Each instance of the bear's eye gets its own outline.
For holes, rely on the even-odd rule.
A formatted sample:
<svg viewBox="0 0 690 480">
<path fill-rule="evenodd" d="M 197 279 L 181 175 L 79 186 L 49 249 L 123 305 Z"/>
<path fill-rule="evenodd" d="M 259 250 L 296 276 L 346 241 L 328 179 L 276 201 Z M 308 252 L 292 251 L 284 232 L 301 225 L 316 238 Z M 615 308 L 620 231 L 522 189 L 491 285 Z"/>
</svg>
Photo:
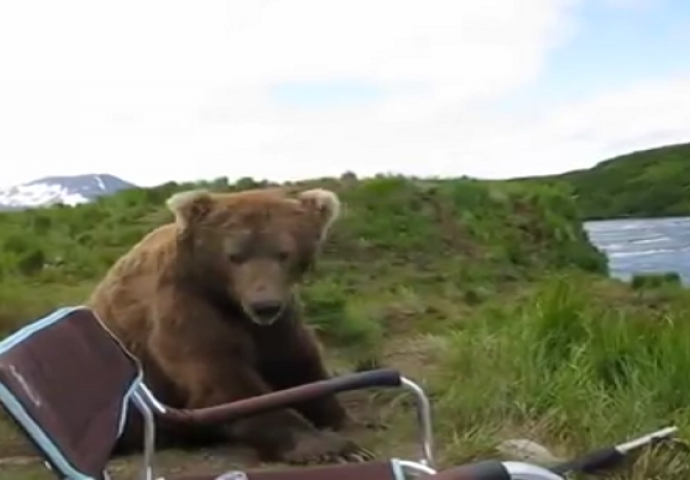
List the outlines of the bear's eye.
<svg viewBox="0 0 690 480">
<path fill-rule="evenodd" d="M 288 259 L 289 261 L 290 256 L 289 252 L 285 251 L 280 251 L 276 253 L 276 258 L 281 262 L 286 262 Z"/>
<path fill-rule="evenodd" d="M 240 254 L 236 253 L 228 254 L 228 258 L 231 263 L 238 264 L 242 263 L 244 261 L 244 257 Z"/>
</svg>

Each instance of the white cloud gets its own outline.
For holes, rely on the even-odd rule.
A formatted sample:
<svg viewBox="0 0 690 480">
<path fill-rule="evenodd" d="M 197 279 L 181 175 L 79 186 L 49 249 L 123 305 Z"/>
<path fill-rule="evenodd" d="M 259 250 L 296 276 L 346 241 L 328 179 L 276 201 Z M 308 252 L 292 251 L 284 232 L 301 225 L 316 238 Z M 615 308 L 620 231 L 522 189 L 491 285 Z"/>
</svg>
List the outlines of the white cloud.
<svg viewBox="0 0 690 480">
<path fill-rule="evenodd" d="M 688 84 L 639 87 L 662 94 L 636 107 L 645 96 L 626 93 L 524 118 L 499 111 L 492 102 L 539 77 L 550 50 L 572 34 L 570 10 L 576 0 L 484 0 L 480 2 L 444 0 L 203 0 L 122 0 L 118 2 L 25 0 L 0 3 L 0 154 L 5 166 L 0 184 L 10 184 L 48 174 L 105 171 L 146 185 L 174 178 L 202 178 L 220 175 L 295 178 L 354 171 L 364 174 L 393 170 L 419 174 L 472 174 L 496 176 L 559 170 L 599 159 L 609 146 L 639 135 L 687 127 L 680 103 L 690 96 Z M 423 85 L 425 89 L 390 96 L 377 104 L 318 110 L 296 110 L 270 102 L 269 87 L 287 81 L 311 81 L 348 78 L 378 84 L 393 92 L 406 85 Z M 640 116 L 647 110 L 657 112 L 667 98 L 674 98 L 675 114 Z"/>
<path fill-rule="evenodd" d="M 522 128 L 515 129 L 507 141 L 518 153 L 532 158 L 528 169 L 516 163 L 509 169 L 496 168 L 497 162 L 478 173 L 489 176 L 520 175 L 527 170 L 531 173 L 556 173 L 570 169 L 588 167 L 601 160 L 636 150 L 690 141 L 690 76 L 683 78 L 657 80 L 639 83 L 583 101 L 566 103 L 543 113 L 531 122 L 525 122 Z"/>
<path fill-rule="evenodd" d="M 662 4 L 667 3 L 667 0 L 604 0 L 604 4 L 611 7 L 629 10 L 642 10 L 646 9 Z"/>
</svg>

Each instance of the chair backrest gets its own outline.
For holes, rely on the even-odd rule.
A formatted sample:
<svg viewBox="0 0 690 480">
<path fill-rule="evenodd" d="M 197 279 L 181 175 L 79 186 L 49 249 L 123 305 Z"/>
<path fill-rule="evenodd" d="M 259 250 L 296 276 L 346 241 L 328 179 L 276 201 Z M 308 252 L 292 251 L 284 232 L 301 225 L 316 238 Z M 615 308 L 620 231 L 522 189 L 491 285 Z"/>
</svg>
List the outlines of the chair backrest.
<svg viewBox="0 0 690 480">
<path fill-rule="evenodd" d="M 131 398 L 143 379 L 139 363 L 105 327 L 92 310 L 79 306 L 60 309 L 26 326 L 0 342 L 0 403 L 58 476 L 78 480 L 107 478 L 105 470 L 114 446 L 122 432 Z"/>
</svg>

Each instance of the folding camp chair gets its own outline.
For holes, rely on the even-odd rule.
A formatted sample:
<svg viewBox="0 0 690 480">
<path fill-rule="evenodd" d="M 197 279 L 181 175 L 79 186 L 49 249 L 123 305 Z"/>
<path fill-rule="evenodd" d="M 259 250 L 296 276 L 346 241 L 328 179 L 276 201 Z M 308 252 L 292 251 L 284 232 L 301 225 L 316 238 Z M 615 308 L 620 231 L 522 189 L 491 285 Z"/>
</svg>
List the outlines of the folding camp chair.
<svg viewBox="0 0 690 480">
<path fill-rule="evenodd" d="M 300 402 L 326 394 L 371 387 L 403 387 L 413 391 L 418 402 L 418 418 L 421 423 L 421 445 L 424 458 L 417 462 L 396 459 L 363 463 L 263 471 L 235 471 L 209 475 L 175 477 L 176 480 L 402 480 L 412 472 L 433 474 L 432 441 L 429 401 L 421 388 L 394 370 L 384 369 L 348 375 L 243 400 L 229 404 L 195 410 L 174 409 L 160 403 L 146 387 L 139 362 L 104 325 L 92 310 L 82 306 L 62 308 L 16 332 L 0 343 L 0 403 L 41 455 L 46 465 L 58 478 L 76 480 L 108 480 L 107 465 L 114 447 L 124 428 L 127 410 L 132 405 L 140 411 L 144 420 L 144 450 L 140 478 L 144 480 L 163 479 L 154 475 L 155 419 L 160 418 L 177 422 L 208 423 L 223 422 Z"/>
</svg>

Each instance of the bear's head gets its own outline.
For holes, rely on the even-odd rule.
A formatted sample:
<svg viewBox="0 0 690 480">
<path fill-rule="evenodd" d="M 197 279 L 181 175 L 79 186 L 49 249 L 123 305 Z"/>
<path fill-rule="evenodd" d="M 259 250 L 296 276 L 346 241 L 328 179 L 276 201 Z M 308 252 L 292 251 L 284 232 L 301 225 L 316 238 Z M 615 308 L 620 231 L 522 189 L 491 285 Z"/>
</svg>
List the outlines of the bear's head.
<svg viewBox="0 0 690 480">
<path fill-rule="evenodd" d="M 332 224 L 340 214 L 340 202 L 336 194 L 328 190 L 316 189 L 301 192 L 292 197 L 278 190 L 263 189 L 233 193 L 215 193 L 199 190 L 178 193 L 168 199 L 167 206 L 175 215 L 178 228 L 178 251 L 183 258 L 182 267 L 198 289 L 223 302 L 230 302 L 240 307 L 251 320 L 260 325 L 270 325 L 278 319 L 293 299 L 293 288 L 313 265 Z"/>
</svg>

